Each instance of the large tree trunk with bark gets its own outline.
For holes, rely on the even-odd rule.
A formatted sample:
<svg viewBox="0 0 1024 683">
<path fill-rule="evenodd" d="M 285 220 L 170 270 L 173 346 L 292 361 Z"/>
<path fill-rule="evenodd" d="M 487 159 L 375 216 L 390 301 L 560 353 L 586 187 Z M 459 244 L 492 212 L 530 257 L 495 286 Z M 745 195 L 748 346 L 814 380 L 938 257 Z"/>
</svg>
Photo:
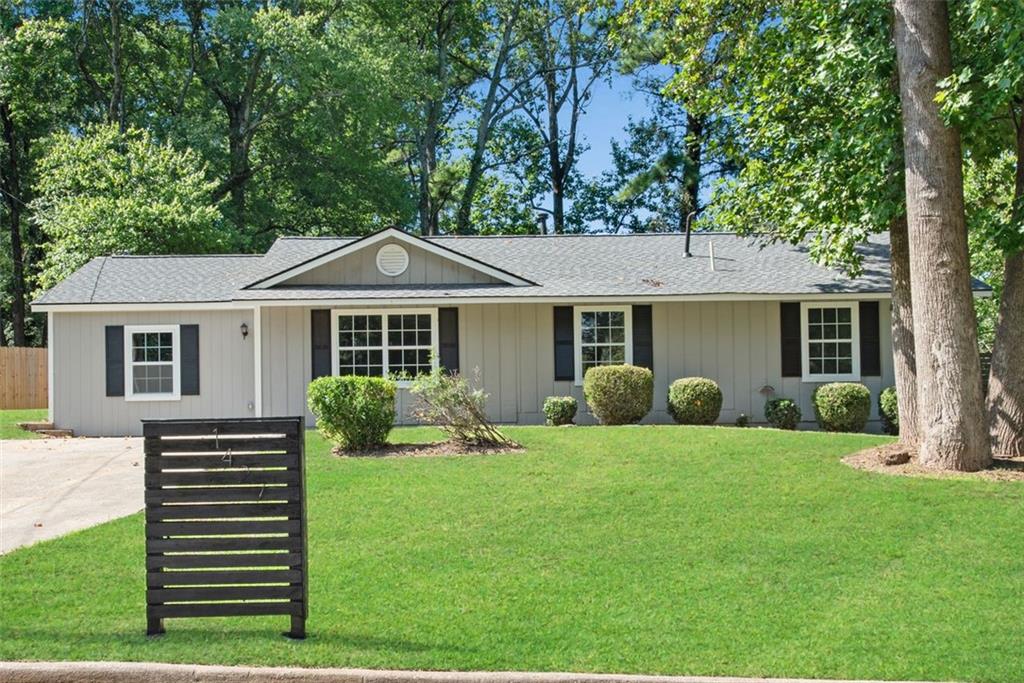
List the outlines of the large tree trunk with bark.
<svg viewBox="0 0 1024 683">
<path fill-rule="evenodd" d="M 1006 256 L 1004 266 L 1004 281 L 993 349 L 988 391 L 988 408 L 993 451 L 997 454 L 1011 456 L 1024 456 L 1024 250 Z M 1017 154 L 1013 218 L 1015 223 L 1024 220 L 1024 122 L 1020 122 L 1017 131 Z"/>
<path fill-rule="evenodd" d="M 0 103 L 0 119 L 2 123 L 4 142 L 7 149 L 7 158 L 4 163 L 0 179 L 3 189 L 3 198 L 8 210 L 9 232 L 12 266 L 12 301 L 11 306 L 12 340 L 14 346 L 27 346 L 26 326 L 25 271 L 24 265 L 25 255 L 22 242 L 21 225 L 22 204 L 19 151 L 20 147 L 14 121 L 7 103 Z"/>
<path fill-rule="evenodd" d="M 897 395 L 899 422 L 899 436 L 901 443 L 909 447 L 915 447 L 919 440 L 919 419 L 917 399 L 917 379 L 910 267 L 910 259 L 906 216 L 902 215 L 892 221 L 890 228 L 890 264 L 892 289 L 891 310 L 892 336 L 895 384 Z"/>
<path fill-rule="evenodd" d="M 921 464 L 929 468 L 974 471 L 991 465 L 990 440 L 984 413 L 977 335 L 971 288 L 963 191 L 961 146 L 958 131 L 943 124 L 935 98 L 938 82 L 952 71 L 947 3 L 916 0 L 894 0 L 896 27 L 895 36 L 902 108 L 906 193 L 920 428 L 919 457 Z"/>
</svg>

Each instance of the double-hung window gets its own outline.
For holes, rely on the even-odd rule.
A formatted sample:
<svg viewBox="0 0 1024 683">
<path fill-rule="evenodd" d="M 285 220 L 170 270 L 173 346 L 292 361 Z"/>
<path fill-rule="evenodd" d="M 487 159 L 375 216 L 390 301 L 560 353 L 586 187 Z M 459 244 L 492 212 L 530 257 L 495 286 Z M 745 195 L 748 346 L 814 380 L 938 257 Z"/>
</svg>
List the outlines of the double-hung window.
<svg viewBox="0 0 1024 683">
<path fill-rule="evenodd" d="M 576 378 L 576 384 L 582 384 L 586 371 L 594 366 L 632 364 L 632 331 L 631 306 L 619 307 L 576 306 L 574 318 Z"/>
<path fill-rule="evenodd" d="M 412 309 L 389 311 L 335 311 L 333 319 L 333 337 L 335 341 L 332 349 L 334 374 L 384 377 L 391 376 L 407 379 L 431 372 L 437 365 L 437 309 Z"/>
<path fill-rule="evenodd" d="M 125 400 L 180 400 L 180 348 L 179 325 L 155 325 L 151 326 L 124 326 L 126 359 L 125 366 Z"/>
<path fill-rule="evenodd" d="M 801 306 L 801 320 L 803 376 L 804 381 L 854 381 L 860 379 L 859 323 L 857 302 L 804 302 Z"/>
</svg>

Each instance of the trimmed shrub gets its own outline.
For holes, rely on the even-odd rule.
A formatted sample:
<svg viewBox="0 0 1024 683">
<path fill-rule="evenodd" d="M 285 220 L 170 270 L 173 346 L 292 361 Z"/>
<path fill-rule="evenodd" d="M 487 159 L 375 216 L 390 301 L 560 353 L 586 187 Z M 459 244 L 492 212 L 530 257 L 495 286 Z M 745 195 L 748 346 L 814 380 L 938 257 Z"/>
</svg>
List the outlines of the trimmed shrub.
<svg viewBox="0 0 1024 683">
<path fill-rule="evenodd" d="M 547 425 L 558 426 L 572 424 L 578 409 L 578 405 L 576 399 L 570 396 L 553 396 L 546 398 L 543 407 L 543 411 L 547 419 Z"/>
<path fill-rule="evenodd" d="M 767 401 L 764 410 L 766 419 L 771 426 L 778 429 L 795 430 L 802 417 L 802 413 L 798 404 L 790 399 L 782 398 L 775 398 Z"/>
<path fill-rule="evenodd" d="M 749 424 L 749 420 L 748 416 L 744 413 L 740 413 L 735 422 L 735 426 L 741 428 L 746 428 Z"/>
<path fill-rule="evenodd" d="M 670 386 L 668 394 L 668 411 L 676 422 L 680 424 L 701 425 L 712 424 L 718 420 L 723 400 L 722 393 L 718 384 L 710 379 L 699 377 L 689 377 L 675 380 Z"/>
<path fill-rule="evenodd" d="M 424 423 L 436 426 L 446 433 L 451 440 L 459 444 L 478 446 L 511 446 L 515 443 L 499 431 L 488 418 L 486 411 L 487 393 L 477 386 L 471 386 L 462 375 L 439 368 L 428 374 L 422 374 L 415 378 L 409 391 L 418 399 L 413 411 L 414 416 Z M 479 386 L 479 375 L 475 382 Z"/>
<path fill-rule="evenodd" d="M 310 383 L 308 393 L 308 405 L 317 420 L 317 428 L 323 436 L 345 450 L 360 450 L 380 446 L 385 443 L 396 418 L 395 406 L 396 384 L 391 380 L 375 377 L 346 376 L 342 377 L 330 376 L 319 378 Z"/>
<path fill-rule="evenodd" d="M 607 365 L 589 368 L 584 378 L 584 398 L 595 416 L 602 424 L 609 425 L 629 424 L 638 422 L 651 410 L 653 402 L 653 373 L 645 368 L 629 365 Z"/>
<path fill-rule="evenodd" d="M 863 430 L 870 414 L 871 400 L 870 392 L 864 384 L 856 383 L 837 382 L 819 386 L 813 391 L 812 400 L 816 418 L 820 427 L 826 431 L 841 432 L 858 432 Z"/>
<path fill-rule="evenodd" d="M 892 435 L 899 435 L 899 429 L 898 404 L 896 391 L 895 387 L 891 386 L 881 390 L 879 397 L 879 412 L 885 433 Z"/>
</svg>

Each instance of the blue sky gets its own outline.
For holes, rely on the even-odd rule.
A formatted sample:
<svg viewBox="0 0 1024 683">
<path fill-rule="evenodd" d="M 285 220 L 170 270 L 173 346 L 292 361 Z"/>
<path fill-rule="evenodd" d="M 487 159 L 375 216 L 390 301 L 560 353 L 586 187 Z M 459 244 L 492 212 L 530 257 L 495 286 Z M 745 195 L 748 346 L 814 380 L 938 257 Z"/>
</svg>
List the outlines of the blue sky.
<svg viewBox="0 0 1024 683">
<path fill-rule="evenodd" d="M 632 89 L 632 77 L 615 74 L 610 83 L 602 82 L 595 83 L 592 100 L 588 105 L 587 112 L 580 122 L 580 130 L 589 148 L 579 159 L 579 169 L 584 177 L 597 176 L 612 167 L 611 150 L 612 139 L 623 141 L 626 137 L 624 130 L 631 115 L 635 119 L 645 116 L 650 108 L 643 94 Z"/>
</svg>

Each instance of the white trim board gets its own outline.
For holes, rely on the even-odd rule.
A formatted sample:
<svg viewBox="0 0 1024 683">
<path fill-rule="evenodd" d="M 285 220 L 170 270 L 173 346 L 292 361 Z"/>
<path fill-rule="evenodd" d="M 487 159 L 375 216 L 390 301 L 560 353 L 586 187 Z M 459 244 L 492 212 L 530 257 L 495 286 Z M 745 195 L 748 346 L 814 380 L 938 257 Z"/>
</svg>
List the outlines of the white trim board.
<svg viewBox="0 0 1024 683">
<path fill-rule="evenodd" d="M 99 312 L 136 312 L 252 309 L 259 306 L 299 306 L 325 308 L 333 307 L 442 306 L 469 304 L 530 303 L 553 303 L 569 305 L 581 303 L 597 303 L 646 304 L 664 302 L 749 301 L 783 301 L 888 300 L 892 295 L 888 292 L 867 292 L 861 293 L 747 294 L 653 295 L 532 296 L 482 297 L 451 296 L 445 297 L 412 297 L 400 299 L 361 298 L 285 299 L 266 298 L 238 299 L 229 302 L 163 303 L 92 303 L 70 304 L 36 304 L 31 307 L 34 312 L 60 313 Z M 985 290 L 975 290 L 974 298 L 990 298 L 993 292 Z"/>
<path fill-rule="evenodd" d="M 314 269 L 327 263 L 370 247 L 386 239 L 394 239 L 425 250 L 430 253 L 488 275 L 508 284 L 518 286 L 533 286 L 535 283 L 432 242 L 407 233 L 395 228 L 387 228 L 369 236 L 350 242 L 319 256 L 263 279 L 248 284 L 244 289 L 260 289 L 272 287 L 303 273 Z"/>
</svg>

